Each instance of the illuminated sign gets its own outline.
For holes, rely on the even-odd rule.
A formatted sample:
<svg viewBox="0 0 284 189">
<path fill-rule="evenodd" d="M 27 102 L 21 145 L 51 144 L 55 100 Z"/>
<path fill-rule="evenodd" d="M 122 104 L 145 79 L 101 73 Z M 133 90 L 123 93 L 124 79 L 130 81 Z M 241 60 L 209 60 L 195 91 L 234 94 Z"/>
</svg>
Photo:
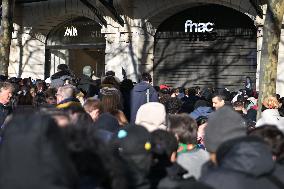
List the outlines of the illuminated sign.
<svg viewBox="0 0 284 189">
<path fill-rule="evenodd" d="M 197 33 L 200 33 L 209 32 L 213 31 L 214 27 L 213 29 L 214 23 L 209 22 L 207 23 L 193 23 L 192 20 L 187 20 L 185 23 L 185 32 L 193 32 L 193 31 Z"/>
<path fill-rule="evenodd" d="M 78 32 L 76 28 L 72 26 L 70 27 L 66 27 L 66 28 L 65 32 L 64 37 L 69 36 L 71 37 L 78 36 Z"/>
</svg>

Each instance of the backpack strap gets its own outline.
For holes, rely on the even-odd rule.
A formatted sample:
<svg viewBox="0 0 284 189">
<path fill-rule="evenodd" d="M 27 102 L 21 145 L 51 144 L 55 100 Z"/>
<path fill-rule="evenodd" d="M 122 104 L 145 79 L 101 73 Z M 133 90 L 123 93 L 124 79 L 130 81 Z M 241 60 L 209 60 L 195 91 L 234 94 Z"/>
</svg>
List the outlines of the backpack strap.
<svg viewBox="0 0 284 189">
<path fill-rule="evenodd" d="M 146 92 L 147 102 L 147 103 L 150 102 L 150 92 L 149 87 Z"/>
</svg>

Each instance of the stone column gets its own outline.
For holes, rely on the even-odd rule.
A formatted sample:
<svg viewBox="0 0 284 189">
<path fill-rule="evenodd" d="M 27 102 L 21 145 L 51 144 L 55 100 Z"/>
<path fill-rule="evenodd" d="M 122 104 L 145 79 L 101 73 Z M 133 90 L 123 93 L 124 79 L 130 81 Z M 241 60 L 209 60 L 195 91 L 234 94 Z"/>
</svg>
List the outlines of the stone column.
<svg viewBox="0 0 284 189">
<path fill-rule="evenodd" d="M 104 33 L 106 38 L 105 65 L 105 70 L 108 71 L 110 70 L 115 71 L 117 77 L 122 80 L 123 79 L 122 72 L 122 68 L 125 69 L 128 78 L 134 80 L 132 81 L 138 82 L 138 78 L 141 72 L 146 71 L 152 71 L 153 65 L 153 55 L 154 37 L 147 30 L 146 24 L 144 25 L 141 19 L 134 19 L 127 18 L 126 23 L 123 27 L 118 25 L 114 23 L 108 22 L 110 23 L 107 27 L 102 29 L 102 33 Z"/>
</svg>

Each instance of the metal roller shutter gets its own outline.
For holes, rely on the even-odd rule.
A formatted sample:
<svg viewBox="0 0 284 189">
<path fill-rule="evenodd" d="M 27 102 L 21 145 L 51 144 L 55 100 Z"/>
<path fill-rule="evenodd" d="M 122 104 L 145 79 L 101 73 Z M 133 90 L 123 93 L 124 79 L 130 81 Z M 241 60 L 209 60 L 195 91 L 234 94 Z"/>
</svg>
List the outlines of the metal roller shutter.
<svg viewBox="0 0 284 189">
<path fill-rule="evenodd" d="M 238 12 L 228 8 L 214 5 L 210 5 L 188 10 L 165 21 L 158 30 L 155 37 L 154 60 L 154 85 L 167 84 L 173 87 L 180 87 L 200 86 L 227 87 L 230 89 L 239 89 L 244 87 L 243 82 L 246 76 L 250 76 L 253 81 L 255 81 L 256 65 L 256 30 L 248 17 Z M 185 33 L 183 27 L 185 22 L 188 18 L 206 22 L 209 20 L 215 22 L 214 31 L 209 33 Z M 203 17 L 200 13 L 205 11 L 209 13 L 208 15 Z M 239 23 L 233 25 L 234 19 L 239 19 Z M 225 18 L 219 15 L 219 14 L 228 16 Z"/>
</svg>

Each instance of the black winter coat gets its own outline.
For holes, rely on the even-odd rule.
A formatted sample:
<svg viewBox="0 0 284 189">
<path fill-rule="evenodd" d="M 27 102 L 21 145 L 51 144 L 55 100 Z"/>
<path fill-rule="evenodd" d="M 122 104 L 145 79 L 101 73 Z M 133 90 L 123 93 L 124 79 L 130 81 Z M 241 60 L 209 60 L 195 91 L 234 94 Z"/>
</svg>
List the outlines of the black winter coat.
<svg viewBox="0 0 284 189">
<path fill-rule="evenodd" d="M 212 188 L 204 184 L 197 181 L 196 181 L 194 177 L 191 177 L 187 179 L 184 179 L 183 176 L 188 172 L 176 163 L 174 163 L 174 164 L 166 169 L 167 171 L 167 176 L 160 181 L 157 188 L 160 189 L 187 189 L 185 188 L 194 189 L 212 189 Z"/>
<path fill-rule="evenodd" d="M 12 111 L 11 107 L 7 106 L 4 106 L 4 105 L 0 103 L 0 126 L 2 126 L 6 118 Z"/>
<path fill-rule="evenodd" d="M 222 189 L 269 189 L 274 189 L 281 188 L 278 181 L 283 182 L 284 178 L 284 167 L 277 164 L 272 160 L 272 155 L 267 145 L 258 138 L 250 137 L 246 137 L 228 141 L 219 147 L 217 151 L 217 162 L 218 166 L 214 166 L 211 162 L 209 162 L 203 166 L 202 174 L 200 180 L 211 186 L 215 188 Z M 277 182 L 278 184 L 274 183 Z"/>
</svg>

